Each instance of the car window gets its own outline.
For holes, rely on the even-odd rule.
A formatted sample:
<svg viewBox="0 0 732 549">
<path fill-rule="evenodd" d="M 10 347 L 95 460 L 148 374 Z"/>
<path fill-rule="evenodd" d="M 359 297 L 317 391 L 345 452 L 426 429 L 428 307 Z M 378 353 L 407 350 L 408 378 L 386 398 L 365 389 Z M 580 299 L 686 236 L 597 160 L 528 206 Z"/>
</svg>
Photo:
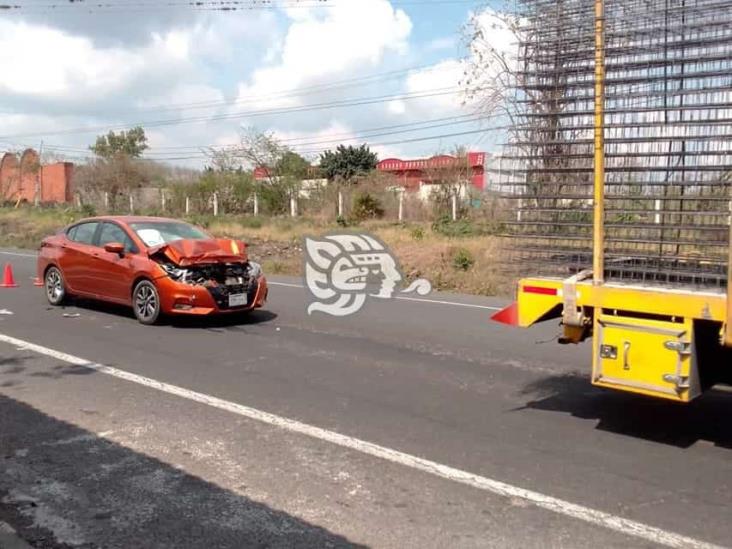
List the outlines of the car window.
<svg viewBox="0 0 732 549">
<path fill-rule="evenodd" d="M 125 251 L 129 253 L 135 249 L 134 244 L 124 230 L 119 226 L 113 223 L 104 223 L 100 232 L 98 246 L 102 247 L 106 244 L 115 242 L 123 244 L 125 247 Z"/>
<path fill-rule="evenodd" d="M 147 247 L 151 247 L 182 239 L 207 239 L 211 237 L 197 227 L 186 223 L 173 221 L 152 221 L 148 222 L 129 223 L 130 225 Z"/>
<path fill-rule="evenodd" d="M 73 228 L 67 234 L 70 240 L 81 243 L 88 244 L 92 244 L 95 233 L 99 224 L 98 222 L 88 222 L 86 223 L 82 223 Z"/>
</svg>

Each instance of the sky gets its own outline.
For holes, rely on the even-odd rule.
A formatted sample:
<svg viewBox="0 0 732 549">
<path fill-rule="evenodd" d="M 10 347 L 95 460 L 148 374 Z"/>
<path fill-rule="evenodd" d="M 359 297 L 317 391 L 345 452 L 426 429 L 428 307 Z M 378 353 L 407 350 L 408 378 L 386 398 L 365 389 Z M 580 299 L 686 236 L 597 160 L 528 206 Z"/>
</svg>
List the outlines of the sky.
<svg viewBox="0 0 732 549">
<path fill-rule="evenodd" d="M 320 151 L 338 145 L 367 143 L 382 157 L 414 158 L 452 150 L 457 145 L 490 152 L 497 146 L 496 132 L 480 131 L 491 124 L 490 117 L 476 115 L 475 106 L 467 105 L 460 86 L 469 54 L 464 31 L 472 16 L 490 17 L 493 9 L 483 0 L 240 0 L 236 11 L 221 11 L 221 0 L 202 0 L 195 9 L 185 0 L 102 0 L 93 2 L 61 0 L 16 0 L 17 8 L 0 10 L 0 151 L 42 146 L 45 153 L 69 160 L 82 161 L 96 135 L 142 124 L 149 138 L 147 157 L 192 167 L 203 167 L 208 149 L 236 144 L 247 127 L 272 134 L 296 151 L 314 160 Z M 493 48 L 510 49 L 513 44 L 506 32 L 493 27 L 486 35 Z"/>
</svg>

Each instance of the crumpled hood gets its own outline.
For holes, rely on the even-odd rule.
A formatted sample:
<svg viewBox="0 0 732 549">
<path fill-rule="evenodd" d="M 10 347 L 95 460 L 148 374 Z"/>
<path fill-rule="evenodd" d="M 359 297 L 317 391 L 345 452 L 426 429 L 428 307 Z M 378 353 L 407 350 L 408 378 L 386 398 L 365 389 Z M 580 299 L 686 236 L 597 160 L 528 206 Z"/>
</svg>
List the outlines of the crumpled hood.
<svg viewBox="0 0 732 549">
<path fill-rule="evenodd" d="M 206 240 L 180 239 L 161 245 L 149 250 L 150 257 L 161 253 L 170 261 L 178 266 L 184 266 L 218 263 L 246 262 L 248 257 L 244 241 L 229 239 L 212 239 Z"/>
</svg>

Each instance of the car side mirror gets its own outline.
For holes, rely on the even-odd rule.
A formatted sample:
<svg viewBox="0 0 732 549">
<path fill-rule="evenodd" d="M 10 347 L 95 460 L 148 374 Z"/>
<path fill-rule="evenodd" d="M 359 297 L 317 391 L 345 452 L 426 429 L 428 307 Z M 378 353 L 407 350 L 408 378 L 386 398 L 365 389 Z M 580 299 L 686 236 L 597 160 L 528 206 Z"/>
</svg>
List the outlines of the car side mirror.
<svg viewBox="0 0 732 549">
<path fill-rule="evenodd" d="M 113 253 L 117 254 L 121 256 L 124 255 L 125 248 L 123 244 L 116 242 L 111 242 L 104 245 L 104 249 L 106 252 Z"/>
</svg>

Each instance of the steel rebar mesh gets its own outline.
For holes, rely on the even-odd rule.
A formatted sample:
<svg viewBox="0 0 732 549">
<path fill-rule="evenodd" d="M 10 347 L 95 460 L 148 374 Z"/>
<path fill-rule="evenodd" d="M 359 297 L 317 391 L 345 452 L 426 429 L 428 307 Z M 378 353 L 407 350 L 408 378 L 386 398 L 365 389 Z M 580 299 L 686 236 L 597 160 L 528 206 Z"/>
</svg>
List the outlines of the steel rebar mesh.
<svg viewBox="0 0 732 549">
<path fill-rule="evenodd" d="M 732 174 L 732 0 L 605 0 L 605 57 L 606 75 L 604 131 L 605 141 L 605 279 L 717 288 L 726 287 Z M 512 166 L 501 179 L 504 194 L 514 208 L 507 226 L 507 244 L 522 274 L 565 276 L 592 267 L 595 40 L 594 0 L 519 0 L 519 65 L 515 75 L 516 93 L 512 107 L 514 124 L 503 156 Z"/>
</svg>

